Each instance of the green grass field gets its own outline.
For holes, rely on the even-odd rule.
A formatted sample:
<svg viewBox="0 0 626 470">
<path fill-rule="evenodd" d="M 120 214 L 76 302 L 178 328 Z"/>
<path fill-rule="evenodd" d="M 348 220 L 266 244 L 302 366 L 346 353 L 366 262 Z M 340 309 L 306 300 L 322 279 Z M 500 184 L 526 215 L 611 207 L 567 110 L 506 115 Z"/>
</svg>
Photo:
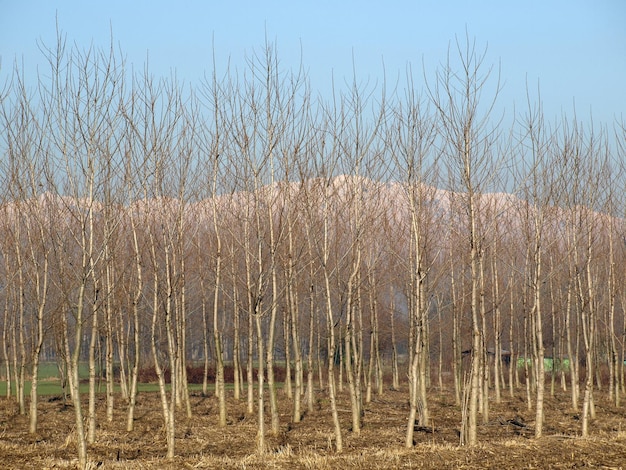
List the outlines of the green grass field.
<svg viewBox="0 0 626 470">
<path fill-rule="evenodd" d="M 45 362 L 40 365 L 38 376 L 39 380 L 37 390 L 39 396 L 49 396 L 62 395 L 63 391 L 59 377 L 59 373 L 57 364 L 53 362 Z M 89 384 L 85 382 L 89 376 L 88 365 L 85 363 L 79 365 L 79 376 L 81 381 L 80 388 L 80 393 L 87 393 L 89 388 Z M 157 383 L 138 383 L 138 392 L 154 392 L 159 390 Z M 0 396 L 6 396 L 6 391 L 7 387 L 6 378 L 0 378 Z M 104 393 L 106 390 L 106 384 L 103 378 L 100 382 L 97 377 L 97 393 Z M 31 380 L 25 380 L 25 394 L 29 396 L 31 388 Z M 189 384 L 189 390 L 202 390 L 202 384 Z M 12 380 L 11 386 L 12 394 L 15 394 L 15 384 Z M 120 387 L 116 383 L 115 392 L 120 392 Z M 213 384 L 209 383 L 209 389 L 213 389 Z"/>
<path fill-rule="evenodd" d="M 47 379 L 49 380 L 40 381 L 38 385 L 38 396 L 55 396 L 62 395 L 63 391 L 59 379 Z M 158 384 L 148 383 L 138 383 L 138 392 L 154 392 L 159 391 Z M 2 381 L 0 384 L 0 396 L 6 396 L 6 381 Z M 29 396 L 31 388 L 31 381 L 25 381 L 25 394 Z M 80 393 L 87 393 L 89 387 L 87 383 L 81 383 L 80 388 Z M 189 390 L 202 390 L 202 385 L 198 384 L 189 384 Z M 96 388 L 97 393 L 105 393 L 105 384 L 103 381 L 97 389 Z M 12 383 L 12 394 L 15 394 L 15 384 Z M 116 384 L 115 389 L 116 393 L 120 391 L 120 387 Z M 213 390 L 213 386 L 209 384 L 209 390 Z"/>
</svg>

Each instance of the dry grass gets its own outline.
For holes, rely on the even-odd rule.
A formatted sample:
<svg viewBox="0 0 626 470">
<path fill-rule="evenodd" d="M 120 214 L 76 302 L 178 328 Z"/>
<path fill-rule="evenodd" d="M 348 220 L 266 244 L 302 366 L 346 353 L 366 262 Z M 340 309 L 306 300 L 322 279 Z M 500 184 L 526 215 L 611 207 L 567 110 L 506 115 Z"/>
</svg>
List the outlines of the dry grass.
<svg viewBox="0 0 626 470">
<path fill-rule="evenodd" d="M 100 418 L 96 444 L 88 446 L 92 468 L 119 469 L 185 468 L 256 469 L 374 469 L 379 468 L 428 469 L 451 468 L 465 469 L 486 468 L 626 468 L 626 409 L 612 407 L 599 392 L 596 398 L 597 418 L 592 424 L 592 437 L 585 439 L 578 437 L 580 430 L 579 414 L 572 411 L 566 394 L 546 400 L 546 437 L 540 440 L 533 439 L 534 412 L 527 410 L 525 398 L 504 398 L 502 404 L 491 403 L 490 420 L 479 427 L 480 444 L 470 448 L 458 446 L 459 410 L 450 394 L 433 392 L 430 404 L 435 433 L 416 432 L 414 449 L 403 448 L 407 411 L 407 392 L 387 391 L 384 397 L 377 397 L 365 406 L 364 427 L 359 437 L 349 431 L 350 418 L 347 396 L 340 396 L 341 421 L 344 425 L 344 453 L 334 453 L 334 439 L 327 399 L 319 392 L 315 411 L 306 414 L 300 424 L 289 424 L 289 399 L 281 397 L 281 432 L 276 436 L 268 436 L 268 452 L 259 455 L 255 450 L 256 416 L 245 415 L 245 402 L 228 400 L 229 425 L 221 430 L 217 425 L 217 403 L 214 397 L 192 396 L 194 417 L 188 420 L 182 412 L 177 416 L 176 457 L 172 462 L 165 459 L 165 436 L 157 393 L 140 394 L 135 431 L 126 433 L 124 409 L 117 409 L 112 423 L 106 422 L 104 415 L 104 402 L 99 405 Z M 27 417 L 19 415 L 14 402 L 2 399 L 0 403 L 0 467 L 5 468 L 76 468 L 73 408 L 56 401 L 43 401 L 40 406 L 40 428 L 37 434 L 29 436 Z M 514 425 L 508 421 L 521 422 L 524 426 Z"/>
</svg>

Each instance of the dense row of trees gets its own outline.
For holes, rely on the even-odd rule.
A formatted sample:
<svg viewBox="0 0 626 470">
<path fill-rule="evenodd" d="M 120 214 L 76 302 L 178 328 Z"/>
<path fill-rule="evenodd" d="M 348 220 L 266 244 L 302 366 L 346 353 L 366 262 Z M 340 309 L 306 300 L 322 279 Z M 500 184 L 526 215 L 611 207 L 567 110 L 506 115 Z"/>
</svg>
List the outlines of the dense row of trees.
<svg viewBox="0 0 626 470">
<path fill-rule="evenodd" d="M 258 413 L 258 449 L 265 449 L 265 399 L 269 400 L 269 433 L 280 430 L 274 365 L 287 367 L 284 393 L 293 403 L 292 421 L 298 422 L 320 393 L 328 397 L 338 452 L 347 423 L 340 423 L 335 397 L 346 386 L 352 408 L 351 432 L 360 433 L 363 404 L 389 387 L 408 387 L 410 406 L 405 444 L 412 446 L 414 424 L 429 425 L 429 389 L 453 386 L 460 412 L 461 444 L 475 444 L 478 419 L 489 420 L 489 402 L 507 394 L 526 393 L 529 408 L 536 409 L 536 437 L 542 434 L 544 394 L 558 386 L 570 390 L 573 409 L 582 408 L 582 436 L 588 435 L 594 392 L 606 389 L 618 405 L 624 390 L 624 236 L 623 125 L 610 130 L 565 117 L 554 123 L 545 123 L 539 99 L 530 98 L 509 129 L 492 112 L 499 90 L 498 76 L 484 63 L 485 53 L 468 40 L 452 49 L 450 58 L 420 92 L 410 72 L 391 92 L 353 80 L 327 100 L 314 98 L 302 70 L 282 71 L 272 44 L 253 56 L 242 73 L 213 74 L 195 88 L 128 69 L 115 51 L 66 49 L 62 39 L 54 49 L 44 50 L 50 66 L 32 89 L 18 67 L 10 74 L 0 96 L 2 140 L 0 222 L 2 359 L 7 390 L 30 417 L 30 432 L 37 431 L 37 371 L 41 360 L 57 359 L 74 406 L 79 459 L 86 466 L 87 444 L 96 441 L 96 380 L 105 377 L 107 417 L 112 420 L 114 406 L 128 409 L 127 429 L 132 431 L 139 369 L 152 366 L 158 378 L 169 457 L 175 454 L 176 410 L 191 414 L 186 366 L 204 365 L 204 392 L 208 394 L 207 371 L 215 366 L 220 427 L 227 424 L 226 392 L 247 401 L 249 414 Z M 89 397 L 79 395 L 79 362 L 89 363 Z M 569 362 L 569 369 L 544 373 L 545 357 Z M 224 364 L 234 366 L 234 391 L 225 391 Z M 25 380 L 33 380 L 29 401 L 25 395 Z"/>
</svg>

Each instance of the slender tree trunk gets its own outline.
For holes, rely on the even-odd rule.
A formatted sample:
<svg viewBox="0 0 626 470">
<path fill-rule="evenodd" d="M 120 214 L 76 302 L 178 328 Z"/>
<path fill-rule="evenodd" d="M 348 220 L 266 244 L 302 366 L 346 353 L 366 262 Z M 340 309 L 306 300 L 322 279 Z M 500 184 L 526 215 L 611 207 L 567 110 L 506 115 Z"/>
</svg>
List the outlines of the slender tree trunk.
<svg viewBox="0 0 626 470">
<path fill-rule="evenodd" d="M 472 354 L 470 381 L 470 392 L 468 405 L 465 443 L 472 445 L 477 444 L 477 420 L 478 404 L 480 392 L 480 380 L 482 345 L 482 335 L 480 330 L 479 315 L 480 306 L 479 303 L 479 274 L 480 266 L 478 250 L 476 243 L 476 236 L 475 217 L 473 207 L 473 203 L 470 202 L 470 222 L 472 226 L 472 243 L 470 255 L 471 263 L 471 277 L 472 281 L 471 300 L 472 324 Z"/>
<path fill-rule="evenodd" d="M 179 296 L 175 296 L 176 328 L 178 341 L 177 342 L 180 375 L 179 384 L 179 388 L 185 408 L 187 419 L 192 417 L 191 401 L 190 403 L 187 373 L 187 329 L 186 324 L 188 315 L 186 307 L 187 303 L 186 298 L 186 271 L 183 247 L 179 246 L 180 267 L 179 282 Z M 182 222 L 179 222 L 181 228 L 179 228 L 179 244 L 183 244 Z"/>
<path fill-rule="evenodd" d="M 258 415 L 257 442 L 257 451 L 260 453 L 265 453 L 266 449 L 265 435 L 264 394 L 264 368 L 263 361 L 264 355 L 263 334 L 262 330 L 260 310 L 257 310 L 255 317 L 257 339 L 258 365 L 257 379 L 258 383 L 257 399 Z"/>
<path fill-rule="evenodd" d="M 450 247 L 450 276 L 451 290 L 453 322 L 452 343 L 452 362 L 455 397 L 455 404 L 459 407 L 462 403 L 462 389 L 464 382 L 462 379 L 462 357 L 460 331 L 459 325 L 460 321 L 459 308 L 457 303 L 458 299 L 452 247 Z"/>
<path fill-rule="evenodd" d="M 8 292 L 5 298 L 5 302 L 3 316 L 2 345 L 3 358 L 5 366 L 6 388 L 6 395 L 5 395 L 7 399 L 11 397 L 12 389 L 10 360 L 8 350 L 9 352 L 7 333 L 8 328 L 9 330 L 9 297 Z M 4 260 L 7 260 L 6 256 Z"/>
<path fill-rule="evenodd" d="M 287 305 L 283 312 L 282 320 L 284 352 L 285 360 L 284 364 L 285 368 L 285 381 L 283 386 L 283 390 L 289 400 L 293 399 L 293 391 L 291 363 L 291 337 L 290 339 L 292 321 L 291 316 L 291 303 L 288 292 L 286 301 Z"/>
<path fill-rule="evenodd" d="M 112 318 L 113 312 L 112 298 L 113 294 L 112 280 L 113 278 L 110 255 L 108 246 L 105 246 L 106 272 L 105 276 L 106 284 L 105 315 L 105 366 L 106 388 L 106 414 L 108 423 L 113 421 L 114 405 L 114 387 L 115 383 L 114 370 L 113 322 Z"/>
<path fill-rule="evenodd" d="M 497 237 L 494 245 L 492 261 L 492 291 L 494 314 L 494 324 L 493 328 L 494 332 L 494 378 L 495 398 L 496 404 L 501 404 L 501 383 L 500 379 L 502 366 L 501 324 L 500 299 L 498 268 L 498 263 L 496 262 L 497 244 Z"/>
<path fill-rule="evenodd" d="M 544 402 L 545 384 L 545 380 L 544 359 L 545 355 L 543 341 L 543 329 L 542 325 L 543 321 L 541 303 L 541 276 L 542 262 L 540 250 L 540 239 L 538 234 L 536 234 L 535 259 L 535 272 L 533 281 L 534 299 L 534 304 L 532 309 L 535 317 L 536 359 L 535 364 L 537 389 L 536 396 L 535 438 L 541 438 L 543 433 L 544 410 L 543 406 Z"/>
<path fill-rule="evenodd" d="M 38 373 L 41 349 L 43 344 L 43 311 L 38 314 L 38 334 L 36 346 L 33 354 L 32 363 L 31 384 L 30 399 L 29 422 L 29 433 L 33 434 L 37 432 L 38 420 L 37 403 L 38 405 Z"/>
<path fill-rule="evenodd" d="M 170 380 L 171 394 L 170 392 L 169 408 L 167 412 L 169 418 L 166 422 L 166 432 L 168 445 L 167 456 L 168 459 L 173 459 L 175 454 L 175 416 L 176 402 L 180 387 L 178 371 L 179 364 L 178 349 L 175 338 L 173 322 L 173 313 L 172 303 L 174 296 L 174 286 L 172 278 L 172 271 L 171 246 L 164 233 L 164 237 L 165 281 L 165 297 L 164 308 L 165 332 L 167 340 L 167 350 L 169 358 Z"/>
<path fill-rule="evenodd" d="M 334 365 L 335 357 L 334 353 L 335 349 L 335 344 L 334 321 L 332 309 L 330 282 L 325 260 L 324 265 L 325 295 L 326 297 L 326 307 L 328 334 L 328 393 L 331 407 L 331 411 L 334 427 L 336 451 L 340 454 L 343 450 L 343 441 L 336 400 L 335 381 Z M 327 233 L 327 227 L 325 227 L 325 233 Z"/>
<path fill-rule="evenodd" d="M 132 372 L 131 373 L 132 368 L 130 362 L 130 357 L 129 340 L 131 327 L 130 326 L 130 317 L 126 318 L 121 315 L 117 315 L 116 317 L 113 317 L 114 337 L 117 341 L 117 347 L 119 362 L 119 380 L 122 399 L 128 402 L 130 399 L 130 390 L 129 392 Z M 130 310 L 132 313 L 132 303 Z"/>
<path fill-rule="evenodd" d="M 338 386 L 338 392 L 343 394 L 343 375 L 345 368 L 345 353 L 344 348 L 345 342 L 345 338 L 343 330 L 343 323 L 341 319 L 339 321 L 339 338 L 337 346 L 338 350 L 337 352 L 338 356 L 339 363 Z M 332 351 L 333 357 L 336 353 L 335 350 Z"/>
<path fill-rule="evenodd" d="M 437 299 L 437 305 L 438 327 L 438 365 L 438 383 L 439 391 L 443 392 L 444 388 L 443 377 L 443 331 L 442 318 L 441 314 L 442 312 L 440 299 Z"/>
<path fill-rule="evenodd" d="M 36 277 L 38 302 L 37 315 L 37 334 L 35 348 L 33 352 L 32 361 L 31 386 L 29 426 L 29 431 L 32 435 L 37 432 L 38 418 L 37 408 L 38 398 L 38 372 L 41 352 L 44 340 L 44 314 L 47 297 L 48 285 L 48 257 L 46 253 L 44 260 L 42 277 L 37 273 Z"/>
<path fill-rule="evenodd" d="M 377 392 L 378 396 L 384 396 L 384 376 L 383 367 L 380 349 L 379 321 L 379 310 L 377 302 L 375 298 L 374 303 L 374 310 L 373 314 L 374 318 L 374 328 L 375 330 L 373 334 L 374 338 L 374 346 L 376 365 L 375 363 L 376 370 Z"/>
<path fill-rule="evenodd" d="M 565 312 L 565 328 L 567 340 L 567 346 L 568 356 L 570 360 L 570 371 L 571 391 L 572 409 L 577 411 L 579 406 L 579 395 L 578 372 L 578 360 L 573 343 L 572 332 L 573 327 L 571 323 L 572 307 L 572 300 L 573 290 L 575 282 L 572 275 L 568 284 L 567 298 Z M 570 268 L 570 274 L 572 274 L 572 270 Z"/>
<path fill-rule="evenodd" d="M 488 357 L 487 346 L 485 343 L 485 334 L 487 330 L 486 315 L 485 288 L 486 290 L 485 281 L 484 264 L 481 256 L 480 265 L 480 311 L 482 336 L 481 341 L 481 348 L 482 352 L 481 357 L 481 376 L 482 382 L 481 386 L 482 406 L 482 412 L 483 424 L 489 424 L 489 394 L 490 370 Z"/>
<path fill-rule="evenodd" d="M 29 425 L 29 433 L 32 434 L 36 433 L 38 425 L 38 412 L 37 408 L 38 400 L 38 373 L 41 353 L 44 341 L 44 317 L 48 294 L 49 264 L 49 253 L 46 243 L 46 238 L 43 227 L 42 222 L 38 219 L 39 229 L 39 236 L 38 240 L 43 251 L 43 256 L 42 271 L 35 267 L 35 293 L 37 301 L 36 322 L 36 331 L 35 346 L 32 353 L 31 387 L 30 396 Z M 38 266 L 37 257 L 35 250 L 35 241 L 30 230 L 28 233 L 30 248 L 30 256 L 33 266 Z"/>
<path fill-rule="evenodd" d="M 78 299 L 76 309 L 76 324 L 74 338 L 74 349 L 70 357 L 68 353 L 68 374 L 72 400 L 75 414 L 76 438 L 77 449 L 79 464 L 79 468 L 86 468 L 87 464 L 87 443 L 84 426 L 82 406 L 79 388 L 79 363 L 82 340 L 82 328 L 85 292 L 85 282 L 86 276 L 83 276 L 83 282 L 79 288 Z M 66 334 L 66 344 L 69 344 L 68 338 L 69 334 Z M 83 265 L 86 266 L 86 260 L 83 258 Z M 85 267 L 82 272 L 86 272 Z M 67 322 L 64 327 L 67 328 Z"/>
<path fill-rule="evenodd" d="M 316 351 L 316 360 L 318 371 L 318 376 L 319 386 L 320 390 L 324 390 L 324 382 L 323 367 L 322 360 L 320 354 L 322 346 L 321 335 L 321 321 L 320 316 L 317 316 L 317 320 L 316 331 L 317 331 L 316 342 L 317 346 Z M 328 342 L 325 346 L 327 351 L 327 355 L 334 355 L 334 351 L 330 352 L 328 349 Z"/>
<path fill-rule="evenodd" d="M 224 368 L 223 350 L 221 340 L 219 321 L 219 298 L 221 283 L 221 240 L 218 234 L 216 240 L 217 245 L 215 263 L 215 282 L 213 296 L 213 327 L 216 367 L 216 394 L 218 398 L 219 406 L 219 426 L 224 428 L 227 424 L 227 419 L 225 393 Z M 214 211 L 214 223 L 217 224 L 217 218 L 216 211 Z M 214 226 L 217 234 L 217 225 Z"/>
<path fill-rule="evenodd" d="M 26 352 L 24 336 L 25 324 L 25 291 L 24 268 L 21 245 L 21 223 L 18 222 L 15 246 L 15 252 L 17 264 L 18 286 L 17 292 L 18 296 L 17 303 L 17 312 L 18 316 L 17 321 L 17 337 L 13 339 L 14 349 L 14 365 L 16 389 L 16 396 L 19 408 L 20 415 L 26 415 L 25 398 L 25 380 L 26 358 Z"/>
<path fill-rule="evenodd" d="M 100 299 L 97 297 L 101 286 L 96 277 L 95 269 L 92 263 L 91 270 L 93 278 L 93 283 L 94 295 L 91 313 L 92 313 L 91 334 L 89 346 L 89 392 L 88 415 L 88 426 L 87 441 L 89 445 L 95 443 L 96 421 L 96 351 L 98 336 L 98 329 L 99 307 Z"/>
<path fill-rule="evenodd" d="M 126 430 L 130 433 L 134 428 L 134 417 L 136 405 L 137 389 L 140 360 L 141 345 L 140 336 L 139 303 L 143 293 L 143 271 L 137 234 L 137 229 L 135 223 L 135 219 L 131 211 L 130 219 L 131 223 L 134 259 L 135 263 L 136 279 L 134 294 L 132 301 L 133 341 L 134 345 L 133 364 L 130 381 L 129 394 L 129 400 Z"/>
<path fill-rule="evenodd" d="M 151 345 L 152 357 L 158 381 L 166 434 L 167 454 L 167 459 L 174 459 L 175 441 L 172 431 L 175 423 L 173 422 L 174 416 L 168 400 L 164 373 L 159 362 L 159 353 L 157 347 L 157 338 L 156 334 L 158 313 L 159 309 L 159 278 L 157 272 L 157 266 L 154 266 L 153 295 L 153 305 L 151 335 Z"/>
<path fill-rule="evenodd" d="M 302 352 L 300 345 L 299 328 L 299 314 L 297 294 L 294 288 L 293 241 L 291 230 L 288 235 L 289 237 L 289 248 L 290 254 L 288 263 L 287 300 L 289 305 L 288 309 L 290 320 L 291 332 L 285 331 L 286 337 L 291 333 L 294 353 L 295 367 L 295 389 L 292 419 L 294 423 L 300 422 L 302 415 L 301 404 L 303 393 L 303 375 Z M 291 369 L 287 369 L 288 377 Z M 291 229 L 291 223 L 288 227 Z"/>
<path fill-rule="evenodd" d="M 232 255 L 232 261 L 233 265 L 232 270 L 232 280 L 233 320 L 233 370 L 234 374 L 233 395 L 235 400 L 240 400 L 241 396 L 241 387 L 242 380 L 240 344 L 240 315 L 238 293 L 236 283 L 235 268 L 234 264 L 236 258 Z"/>
<path fill-rule="evenodd" d="M 254 379 L 253 375 L 254 357 L 254 339 L 253 314 L 249 312 L 248 317 L 248 329 L 247 352 L 247 362 L 246 366 L 247 380 L 247 413 L 251 416 L 254 412 Z"/>
<path fill-rule="evenodd" d="M 255 299 L 253 293 L 251 266 L 249 227 L 249 223 L 247 219 L 244 223 L 244 237 L 246 282 L 246 290 L 248 306 L 248 325 L 247 358 L 247 413 L 251 416 L 254 412 L 254 379 L 253 375 L 254 361 L 254 318 L 257 313 L 259 298 Z M 261 353 L 257 351 L 259 362 L 263 360 Z"/>
<path fill-rule="evenodd" d="M 203 347 L 204 365 L 203 372 L 202 393 L 204 397 L 208 396 L 208 378 L 210 366 L 209 349 L 209 327 L 207 317 L 206 292 L 205 290 L 204 279 L 202 276 L 200 280 L 201 302 L 201 310 L 203 329 L 202 333 L 203 337 Z"/>
<path fill-rule="evenodd" d="M 219 220 L 217 200 L 218 190 L 218 159 L 215 157 L 214 162 L 212 180 L 212 219 L 215 236 L 216 249 L 215 258 L 215 280 L 213 296 L 213 328 L 216 366 L 216 394 L 219 404 L 219 426 L 223 427 L 227 425 L 226 394 L 225 389 L 224 366 L 224 355 L 223 346 L 221 340 L 221 331 L 219 323 L 219 300 L 221 288 L 222 262 L 222 241 Z M 215 124 L 217 127 L 219 121 L 216 115 L 215 120 Z"/>
<path fill-rule="evenodd" d="M 355 281 L 357 278 L 360 267 L 360 258 L 361 252 L 360 247 L 356 247 L 357 254 L 349 280 L 348 279 L 347 292 L 348 298 L 346 308 L 346 331 L 344 339 L 345 351 L 344 349 L 346 375 L 348 380 L 350 398 L 352 415 L 352 432 L 359 436 L 361 427 L 361 420 L 360 407 L 357 390 L 358 384 L 358 366 L 355 360 L 358 354 L 355 347 L 355 330 L 356 326 L 355 318 L 356 312 L 355 289 Z"/>
<path fill-rule="evenodd" d="M 585 389 L 583 402 L 582 417 L 582 437 L 588 437 L 589 433 L 589 419 L 595 417 L 593 390 L 595 351 L 595 336 L 596 332 L 595 317 L 595 294 L 593 282 L 593 276 L 591 268 L 592 252 L 592 227 L 587 227 L 588 232 L 587 237 L 586 270 L 585 268 L 586 280 L 586 286 L 583 287 L 579 276 L 579 289 L 586 289 L 586 306 L 581 304 L 581 320 L 585 347 L 586 369 Z M 583 298 L 582 292 L 580 297 Z"/>
<path fill-rule="evenodd" d="M 615 258 L 614 247 L 614 228 L 612 224 L 609 228 L 609 280 L 608 284 L 609 292 L 608 325 L 609 344 L 610 356 L 609 360 L 610 378 L 610 392 L 616 407 L 620 406 L 619 370 L 623 369 L 624 365 L 618 354 L 616 341 L 615 322 L 615 315 L 616 303 L 615 301 L 616 293 Z"/>
<path fill-rule="evenodd" d="M 313 358 L 315 324 L 314 319 L 316 310 L 315 305 L 315 292 L 313 282 L 313 273 L 311 272 L 310 278 L 309 301 L 309 332 L 307 356 L 307 410 L 311 413 L 313 409 L 315 397 L 314 386 L 314 365 Z M 309 252 L 312 259 L 312 253 L 309 245 Z M 319 355 L 319 343 L 317 350 Z M 311 271 L 313 271 L 312 263 L 311 265 Z"/>
<path fill-rule="evenodd" d="M 159 267 L 154 234 L 150 231 L 150 249 L 153 272 L 152 317 L 151 336 L 151 345 L 152 357 L 158 381 L 166 435 L 167 451 L 166 455 L 167 459 L 173 459 L 175 454 L 175 397 L 176 389 L 175 350 L 173 342 L 171 315 L 171 308 L 172 288 L 170 266 L 169 247 L 165 236 L 163 236 L 166 280 L 166 290 L 163 310 L 165 317 L 165 333 L 167 337 L 171 388 L 171 395 L 169 399 L 166 387 L 165 374 L 159 361 L 159 350 L 157 346 L 157 324 L 161 303 L 160 297 L 161 293 Z"/>
<path fill-rule="evenodd" d="M 517 360 L 516 345 L 514 341 L 514 331 L 515 309 L 515 292 L 516 290 L 514 286 L 515 274 L 512 269 L 509 283 L 510 283 L 509 308 L 509 351 L 510 355 L 509 374 L 509 396 L 513 399 L 516 385 L 514 378 L 514 374 L 517 379 L 517 383 L 519 383 L 518 367 Z"/>
<path fill-rule="evenodd" d="M 270 316 L 268 330 L 268 342 L 266 350 L 267 372 L 267 376 L 271 418 L 271 431 L 274 436 L 277 436 L 280 430 L 280 426 L 274 369 L 274 353 L 276 320 L 278 311 L 278 287 L 277 274 L 275 262 L 272 262 L 271 272 L 272 294 L 272 304 L 270 310 Z M 274 252 L 272 258 L 276 257 Z M 272 253 L 276 249 L 272 248 Z"/>
</svg>

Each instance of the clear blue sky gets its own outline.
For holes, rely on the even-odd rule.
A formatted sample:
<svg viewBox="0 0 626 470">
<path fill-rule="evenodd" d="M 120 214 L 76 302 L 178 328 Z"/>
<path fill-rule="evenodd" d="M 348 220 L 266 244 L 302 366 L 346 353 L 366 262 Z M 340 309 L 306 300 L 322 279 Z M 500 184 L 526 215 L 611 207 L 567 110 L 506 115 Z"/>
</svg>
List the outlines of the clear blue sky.
<svg viewBox="0 0 626 470">
<path fill-rule="evenodd" d="M 381 81 L 384 61 L 387 76 L 393 79 L 403 74 L 410 62 L 421 82 L 422 62 L 427 66 L 426 75 L 431 76 L 437 64 L 445 61 L 447 48 L 456 35 L 464 36 L 466 30 L 481 45 L 488 45 L 487 62 L 500 63 L 504 89 L 498 103 L 508 110 L 525 105 L 525 81 L 534 89 L 539 80 L 546 118 L 552 120 L 563 112 L 570 114 L 575 100 L 578 119 L 586 120 L 591 110 L 596 121 L 611 125 L 615 118 L 626 117 L 626 0 L 531 0 L 521 1 L 505 0 L 325 1 L 173 1 L 152 0 L 62 1 L 0 0 L 0 84 L 7 77 L 16 58 L 24 62 L 27 73 L 33 75 L 36 66 L 45 64 L 36 42 L 55 45 L 55 18 L 69 42 L 85 48 L 90 44 L 107 48 L 111 32 L 129 61 L 141 68 L 149 52 L 151 71 L 156 75 L 167 75 L 175 69 L 179 79 L 197 84 L 204 72 L 211 72 L 212 40 L 221 68 L 229 56 L 232 68 L 244 68 L 244 57 L 263 47 L 266 37 L 277 46 L 282 68 L 296 68 L 301 57 L 315 93 L 329 94 L 331 73 L 339 84 L 352 75 L 352 56 L 359 80 Z"/>
</svg>

